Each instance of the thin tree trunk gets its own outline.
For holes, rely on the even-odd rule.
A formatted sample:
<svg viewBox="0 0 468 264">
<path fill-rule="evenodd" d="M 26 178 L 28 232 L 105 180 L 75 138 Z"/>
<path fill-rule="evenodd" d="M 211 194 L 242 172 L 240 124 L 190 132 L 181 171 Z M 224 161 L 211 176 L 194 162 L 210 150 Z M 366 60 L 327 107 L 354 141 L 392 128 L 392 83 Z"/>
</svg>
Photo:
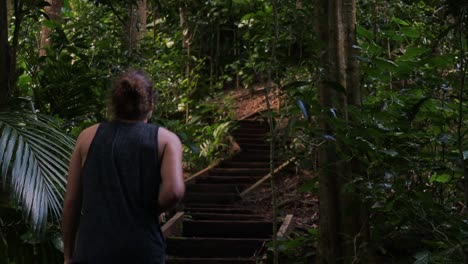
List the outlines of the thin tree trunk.
<svg viewBox="0 0 468 264">
<path fill-rule="evenodd" d="M 147 17 L 147 0 L 137 0 L 136 3 L 128 4 L 128 17 L 124 24 L 124 30 L 125 34 L 124 38 L 124 42 L 126 46 L 129 57 L 133 55 L 133 52 L 137 49 L 139 41 L 144 38 L 146 33 Z"/>
<path fill-rule="evenodd" d="M 7 12 L 7 25 L 11 24 L 10 23 L 10 21 L 12 13 L 12 0 L 6 0 Z"/>
<path fill-rule="evenodd" d="M 61 11 L 63 3 L 63 0 L 47 0 L 50 6 L 46 6 L 44 9 L 50 20 L 57 22 L 61 21 Z M 44 26 L 42 26 L 41 33 L 41 38 L 39 50 L 39 56 L 46 56 L 46 52 L 45 47 L 49 46 L 52 44 L 50 36 L 52 32 L 52 29 L 48 27 Z"/>
<path fill-rule="evenodd" d="M 187 95 L 187 102 L 185 106 L 186 108 L 185 118 L 185 122 L 188 123 L 189 119 L 190 111 L 190 103 L 189 105 L 191 94 L 191 62 L 190 64 L 191 56 L 191 46 L 192 34 L 191 34 L 188 22 L 188 7 L 184 5 L 179 8 L 179 13 L 180 23 L 182 30 L 183 36 L 183 40 L 182 45 L 184 49 L 185 47 L 187 52 L 186 61 L 186 67 L 185 72 L 186 70 L 187 87 L 186 91 Z"/>
<path fill-rule="evenodd" d="M 319 242 L 319 263 L 327 264 L 336 263 L 341 255 L 339 233 L 340 213 L 340 206 L 338 197 L 341 188 L 339 178 L 337 151 L 336 146 L 332 143 L 328 143 L 318 150 L 319 182 L 319 195 L 320 199 L 319 206 L 320 213 L 319 224 L 320 233 Z M 333 55 L 338 55 L 336 44 L 337 40 L 333 26 L 338 21 L 329 21 L 337 19 L 330 6 L 335 1 L 318 0 L 316 7 L 317 13 L 316 17 L 319 36 L 321 40 L 328 48 L 321 58 L 322 64 L 325 68 L 325 72 L 320 76 L 320 80 L 318 84 L 318 96 L 319 102 L 324 109 L 323 114 L 320 119 L 320 128 L 324 134 L 333 135 L 334 131 L 328 121 L 330 112 L 327 110 L 343 108 L 343 100 L 340 100 L 341 95 L 336 92 L 336 90 L 330 87 L 329 83 L 338 81 L 335 70 L 338 70 L 336 60 Z"/>
<path fill-rule="evenodd" d="M 0 1 L 0 85 L 0 106 L 6 103 L 9 96 L 11 90 L 9 77 L 10 75 L 10 49 L 8 41 L 8 25 L 7 20 L 8 14 L 7 1 Z"/>
<path fill-rule="evenodd" d="M 364 263 L 372 263 L 370 253 L 367 247 L 370 237 L 369 215 L 367 206 L 362 201 L 359 192 L 352 192 L 345 195 L 343 202 L 343 208 L 351 208 L 350 214 L 343 216 L 343 220 L 349 219 L 349 221 L 343 223 L 344 233 L 352 243 L 347 243 L 345 247 L 346 251 L 344 256 L 354 256 L 351 260 L 354 263 L 358 263 L 360 259 Z M 360 76 L 359 67 L 357 59 L 357 49 L 353 48 L 357 45 L 356 34 L 356 0 L 348 0 L 343 3 L 342 9 L 344 13 L 344 25 L 346 57 L 346 82 L 347 102 L 348 106 L 360 107 L 362 104 L 362 94 L 360 84 Z M 353 181 L 357 174 L 363 176 L 366 172 L 358 158 L 354 157 L 349 162 L 347 173 L 348 182 Z M 352 117 L 348 117 L 348 122 L 355 122 Z"/>
<path fill-rule="evenodd" d="M 320 215 L 319 226 L 320 232 L 319 263 L 358 263 L 361 258 L 359 251 L 361 247 L 362 237 L 367 232 L 360 233 L 363 229 L 362 223 L 366 218 L 362 211 L 361 202 L 358 195 L 345 190 L 343 186 L 349 186 L 355 174 L 360 172 L 360 165 L 357 159 L 349 161 L 345 158 L 346 146 L 338 146 L 339 141 L 330 141 L 318 152 L 319 179 Z M 324 71 L 318 84 L 318 90 L 319 102 L 323 108 L 323 113 L 320 119 L 320 128 L 324 134 L 334 136 L 337 132 L 328 120 L 338 118 L 346 122 L 350 119 L 347 108 L 352 105 L 357 106 L 361 105 L 361 94 L 359 88 L 359 74 L 357 62 L 354 58 L 355 32 L 356 16 L 355 0 L 317 0 L 317 25 L 320 38 L 327 48 L 321 59 Z"/>
</svg>

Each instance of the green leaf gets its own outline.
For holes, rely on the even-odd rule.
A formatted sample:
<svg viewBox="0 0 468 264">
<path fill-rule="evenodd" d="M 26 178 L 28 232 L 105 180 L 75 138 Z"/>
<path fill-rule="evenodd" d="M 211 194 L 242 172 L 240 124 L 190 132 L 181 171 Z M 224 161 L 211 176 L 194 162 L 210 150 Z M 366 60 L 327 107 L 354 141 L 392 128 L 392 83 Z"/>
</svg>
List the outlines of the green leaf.
<svg viewBox="0 0 468 264">
<path fill-rule="evenodd" d="M 241 23 L 243 21 L 247 21 L 254 18 L 255 16 L 255 14 L 253 13 L 249 13 L 245 15 L 240 19 Z"/>
<path fill-rule="evenodd" d="M 429 64 L 430 64 L 436 67 L 442 68 L 446 68 L 451 66 L 454 64 L 456 56 L 453 54 L 442 54 L 444 55 L 439 55 L 431 57 L 429 60 Z"/>
<path fill-rule="evenodd" d="M 404 20 L 401 19 L 396 17 L 393 17 L 392 20 L 392 22 L 394 22 L 401 25 L 405 26 L 409 26 L 410 24 Z"/>
<path fill-rule="evenodd" d="M 391 70 L 393 71 L 394 69 L 400 67 L 396 63 L 392 61 L 381 57 L 377 57 L 375 61 L 376 64 L 379 69 L 383 70 L 383 69 L 387 70 Z"/>
<path fill-rule="evenodd" d="M 384 149 L 383 151 L 382 149 L 382 152 L 392 157 L 394 157 L 398 155 L 399 154 L 396 150 L 392 149 L 386 150 L 388 149 Z"/>
<path fill-rule="evenodd" d="M 310 120 L 309 110 L 309 106 L 303 101 L 301 100 L 297 100 L 297 104 L 300 109 L 302 112 L 304 116 L 307 120 Z"/>
<path fill-rule="evenodd" d="M 435 173 L 430 179 L 430 181 L 431 183 L 436 182 L 441 183 L 445 183 L 449 182 L 452 178 L 452 176 L 448 174 L 439 174 Z"/>
<path fill-rule="evenodd" d="M 430 259 L 431 253 L 428 251 L 420 251 L 422 252 L 418 252 L 412 256 L 416 259 L 414 263 L 415 264 L 426 264 L 430 263 Z"/>
<path fill-rule="evenodd" d="M 391 39 L 399 43 L 401 43 L 405 41 L 404 35 L 403 37 L 401 34 L 393 34 L 392 36 L 391 34 Z"/>
<path fill-rule="evenodd" d="M 307 230 L 309 234 L 313 235 L 314 236 L 318 236 L 319 234 L 319 230 L 316 228 L 311 228 Z"/>
<path fill-rule="evenodd" d="M 313 179 L 308 181 L 299 187 L 298 190 L 301 193 L 303 193 L 311 191 L 317 188 L 316 187 L 316 186 L 318 179 L 317 177 Z"/>
<path fill-rule="evenodd" d="M 48 20 L 44 20 L 43 23 L 44 26 L 50 29 L 54 29 L 60 26 L 60 23 L 56 21 L 47 19 Z"/>
<path fill-rule="evenodd" d="M 368 30 L 363 27 L 359 25 L 357 25 L 356 32 L 359 36 L 362 36 L 370 40 L 374 39 L 374 35 L 372 31 Z"/>
<path fill-rule="evenodd" d="M 463 160 L 467 160 L 468 158 L 468 150 L 464 150 L 466 151 L 463 151 Z"/>
<path fill-rule="evenodd" d="M 420 31 L 412 27 L 403 27 L 402 26 L 401 31 L 405 36 L 412 38 L 416 38 L 420 37 Z"/>
<path fill-rule="evenodd" d="M 429 51 L 431 49 L 426 48 L 414 47 L 408 47 L 403 55 L 399 57 L 399 60 L 411 60 Z"/>
<path fill-rule="evenodd" d="M 46 224 L 49 220 L 49 213 L 52 213 L 56 220 L 60 218 L 68 166 L 68 160 L 74 145 L 74 141 L 56 127 L 52 120 L 46 117 L 22 110 L 23 111 L 0 111 L 0 161 L 2 184 L 4 188 L 8 187 L 16 200 L 22 207 L 25 215 L 31 223 L 34 230 L 39 232 L 44 229 Z"/>
<path fill-rule="evenodd" d="M 233 3 L 239 5 L 247 5 L 249 2 L 250 1 L 244 0 L 233 0 Z"/>
</svg>

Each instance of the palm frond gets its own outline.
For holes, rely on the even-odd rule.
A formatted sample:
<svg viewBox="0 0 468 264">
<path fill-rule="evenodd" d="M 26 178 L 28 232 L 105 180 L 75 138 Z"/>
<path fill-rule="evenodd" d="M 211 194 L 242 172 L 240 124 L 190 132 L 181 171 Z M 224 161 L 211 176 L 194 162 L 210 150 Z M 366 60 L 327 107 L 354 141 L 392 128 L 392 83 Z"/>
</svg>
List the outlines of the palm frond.
<svg viewBox="0 0 468 264">
<path fill-rule="evenodd" d="M 43 230 L 49 218 L 49 212 L 57 221 L 60 217 L 63 194 L 65 190 L 68 161 L 74 146 L 74 140 L 60 130 L 48 117 L 25 111 L 5 112 L 0 111 L 0 183 L 4 189 L 11 188 L 11 190 L 6 190 L 13 194 L 14 199 L 21 207 L 25 218 L 29 220 L 34 230 L 39 232 Z"/>
</svg>

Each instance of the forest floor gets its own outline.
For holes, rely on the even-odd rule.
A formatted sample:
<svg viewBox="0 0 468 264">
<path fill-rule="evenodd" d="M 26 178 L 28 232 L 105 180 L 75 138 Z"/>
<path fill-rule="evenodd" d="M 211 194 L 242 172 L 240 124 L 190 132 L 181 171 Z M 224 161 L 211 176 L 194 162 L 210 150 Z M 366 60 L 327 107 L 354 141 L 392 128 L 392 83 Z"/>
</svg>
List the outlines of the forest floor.
<svg viewBox="0 0 468 264">
<path fill-rule="evenodd" d="M 240 119 L 246 118 L 254 114 L 267 110 L 266 95 L 265 89 L 263 85 L 253 86 L 251 89 L 238 89 L 232 90 L 228 92 L 228 96 L 234 100 L 234 107 L 235 119 L 239 120 Z M 281 92 L 275 88 L 270 90 L 269 96 L 270 104 L 272 109 L 278 109 L 281 103 L 281 99 L 282 100 L 286 99 L 284 95 L 279 95 Z"/>
<path fill-rule="evenodd" d="M 314 179 L 314 173 L 306 170 L 299 170 L 293 165 L 289 165 L 289 167 L 276 175 L 278 187 L 278 200 L 279 214 L 284 217 L 288 214 L 294 214 L 295 233 L 305 233 L 312 228 L 317 228 L 318 224 L 318 200 L 317 195 L 311 192 L 300 192 L 300 187 Z M 251 89 L 239 89 L 230 91 L 229 94 L 235 101 L 234 105 L 236 118 L 241 119 L 262 111 L 267 110 L 265 91 L 262 85 Z M 252 193 L 246 198 L 246 202 L 253 211 L 272 219 L 272 190 L 270 184 L 265 184 Z M 277 89 L 272 89 L 269 99 L 272 109 L 278 109 L 281 103 L 284 98 Z"/>
</svg>

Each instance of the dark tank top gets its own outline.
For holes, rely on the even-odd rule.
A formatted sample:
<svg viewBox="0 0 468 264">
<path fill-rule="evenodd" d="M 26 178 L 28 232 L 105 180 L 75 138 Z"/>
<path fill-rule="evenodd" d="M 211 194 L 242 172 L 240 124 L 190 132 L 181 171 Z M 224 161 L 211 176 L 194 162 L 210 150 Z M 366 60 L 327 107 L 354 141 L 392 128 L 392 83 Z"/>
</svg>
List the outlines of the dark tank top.
<svg viewBox="0 0 468 264">
<path fill-rule="evenodd" d="M 159 225 L 157 201 L 161 182 L 160 165 L 158 158 L 158 126 L 142 123 L 109 122 L 100 124 L 88 152 L 87 158 L 81 175 L 82 189 L 82 210 L 75 250 L 71 263 L 96 264 L 136 263 L 153 264 L 163 263 L 166 245 Z"/>
</svg>

